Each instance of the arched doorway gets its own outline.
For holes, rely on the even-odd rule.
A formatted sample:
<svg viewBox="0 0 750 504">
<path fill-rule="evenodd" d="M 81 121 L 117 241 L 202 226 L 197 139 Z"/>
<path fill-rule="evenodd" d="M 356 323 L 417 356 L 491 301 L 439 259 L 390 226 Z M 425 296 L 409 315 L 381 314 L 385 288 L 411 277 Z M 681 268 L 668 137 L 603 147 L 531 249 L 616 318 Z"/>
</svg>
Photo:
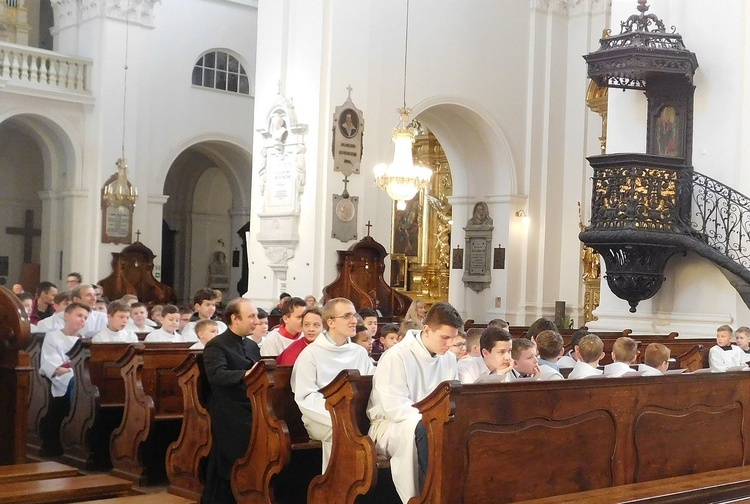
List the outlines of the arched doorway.
<svg viewBox="0 0 750 504">
<path fill-rule="evenodd" d="M 162 269 L 165 282 L 171 277 L 173 281 L 172 285 L 181 300 L 189 304 L 193 294 L 198 288 L 213 287 L 209 282 L 209 265 L 219 251 L 231 259 L 243 244 L 235 232 L 249 221 L 250 170 L 250 153 L 228 142 L 204 141 L 192 145 L 178 155 L 170 167 L 165 180 L 164 193 L 170 197 L 164 207 L 163 218 Z M 245 294 L 235 287 L 243 274 L 241 261 L 238 265 L 230 261 L 230 276 L 229 289 L 224 293 L 230 298 Z"/>
<path fill-rule="evenodd" d="M 70 266 L 73 253 L 70 247 L 71 223 L 66 221 L 63 209 L 65 205 L 64 198 L 57 189 L 63 188 L 66 180 L 72 179 L 75 171 L 75 153 L 71 141 L 60 126 L 48 118 L 32 114 L 19 114 L 0 121 L 0 176 L 4 182 L 0 186 L 0 235 L 5 235 L 0 250 L 0 281 L 15 283 L 21 280 L 27 291 L 34 292 L 37 283 L 41 280 L 60 281 Z"/>
<path fill-rule="evenodd" d="M 516 310 L 525 302 L 523 289 L 509 286 L 523 286 L 527 236 L 527 230 L 514 216 L 515 211 L 526 206 L 526 196 L 521 196 L 523 180 L 519 183 L 508 143 L 499 127 L 488 114 L 475 104 L 463 103 L 459 100 L 442 97 L 419 103 L 415 108 L 415 118 L 434 135 L 450 167 L 451 195 L 446 198 L 452 209 L 450 241 L 450 249 L 465 248 L 464 228 L 475 203 L 485 201 L 494 220 L 493 247 L 501 245 L 507 249 L 505 269 L 492 270 L 490 287 L 478 293 L 474 292 L 462 282 L 462 267 L 450 270 L 449 300 L 467 318 L 486 320 L 497 317 L 514 321 L 526 318 Z"/>
</svg>

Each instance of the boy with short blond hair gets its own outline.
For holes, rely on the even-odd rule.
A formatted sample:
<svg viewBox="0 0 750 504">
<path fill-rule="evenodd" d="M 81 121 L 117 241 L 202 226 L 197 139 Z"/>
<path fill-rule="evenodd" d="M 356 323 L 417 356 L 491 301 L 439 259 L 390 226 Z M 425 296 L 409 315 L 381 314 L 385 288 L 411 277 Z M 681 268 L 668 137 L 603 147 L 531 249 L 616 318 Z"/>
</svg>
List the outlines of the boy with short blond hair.
<svg viewBox="0 0 750 504">
<path fill-rule="evenodd" d="M 138 338 L 134 333 L 126 329 L 130 312 L 130 308 L 127 303 L 118 300 L 110 302 L 107 309 L 107 317 L 108 321 L 107 326 L 94 336 L 92 338 L 92 343 L 138 343 Z"/>
<path fill-rule="evenodd" d="M 562 336 L 557 332 L 550 330 L 545 330 L 538 334 L 536 338 L 536 342 L 539 358 L 540 380 L 560 380 L 564 378 L 559 371 L 559 366 L 557 362 L 564 353 L 564 342 Z"/>
<path fill-rule="evenodd" d="M 468 357 L 480 357 L 481 355 L 480 339 L 482 334 L 482 329 L 473 327 L 466 331 L 465 337 L 466 341 L 466 348 Z M 496 326 L 491 327 L 498 327 L 501 329 L 507 330 L 507 328 Z M 487 327 L 490 327 L 489 323 Z"/>
<path fill-rule="evenodd" d="M 741 350 L 737 346 L 730 344 L 733 336 L 733 331 L 731 327 L 727 325 L 723 325 L 718 328 L 716 337 L 717 345 L 713 346 L 709 351 L 709 366 L 712 371 L 717 372 L 721 372 L 726 371 L 729 367 L 741 366 L 745 365 L 742 359 Z"/>
<path fill-rule="evenodd" d="M 630 366 L 634 361 L 638 353 L 637 346 L 637 342 L 631 338 L 627 337 L 620 337 L 614 342 L 611 354 L 613 363 L 606 365 L 603 372 L 604 376 L 613 377 L 620 377 L 633 370 Z"/>
<path fill-rule="evenodd" d="M 195 323 L 195 332 L 199 340 L 200 341 L 194 343 L 190 348 L 192 350 L 198 350 L 203 349 L 208 342 L 219 334 L 219 327 L 216 321 L 209 319 L 202 319 Z"/>
<path fill-rule="evenodd" d="M 639 365 L 638 371 L 642 372 L 642 376 L 662 376 L 669 366 L 670 350 L 665 345 L 658 343 L 652 343 L 647 346 L 644 355 L 644 363 Z"/>
<path fill-rule="evenodd" d="M 567 379 L 578 379 L 602 375 L 604 371 L 597 369 L 599 362 L 604 356 L 602 340 L 596 334 L 589 334 L 580 339 L 578 346 L 578 352 L 581 358 L 576 363 Z"/>
<path fill-rule="evenodd" d="M 742 326 L 735 331 L 736 344 L 742 352 L 740 353 L 742 362 L 746 362 L 750 361 L 750 328 L 746 326 Z"/>
<path fill-rule="evenodd" d="M 536 355 L 536 345 L 533 341 L 523 338 L 515 338 L 512 342 L 511 357 L 514 362 L 514 367 L 508 375 L 508 381 L 512 381 L 523 378 L 535 378 L 540 376 L 541 372 Z"/>
<path fill-rule="evenodd" d="M 130 304 L 130 321 L 128 325 L 129 330 L 135 333 L 151 333 L 155 328 L 147 323 L 148 319 L 148 309 L 144 303 L 136 302 Z"/>
</svg>

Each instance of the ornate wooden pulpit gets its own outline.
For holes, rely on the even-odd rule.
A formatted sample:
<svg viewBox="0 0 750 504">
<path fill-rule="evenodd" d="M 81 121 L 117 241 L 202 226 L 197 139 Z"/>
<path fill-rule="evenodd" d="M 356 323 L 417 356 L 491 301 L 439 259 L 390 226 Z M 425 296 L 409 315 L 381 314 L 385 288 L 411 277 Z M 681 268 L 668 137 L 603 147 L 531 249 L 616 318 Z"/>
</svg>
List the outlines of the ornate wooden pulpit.
<svg viewBox="0 0 750 504">
<path fill-rule="evenodd" d="M 112 263 L 113 273 L 98 284 L 102 286 L 105 295 L 111 300 L 119 299 L 126 294 L 132 294 L 137 296 L 139 301 L 151 305 L 177 302 L 177 298 L 173 289 L 155 279 L 153 275 L 153 260 L 155 256 L 151 250 L 138 240 L 118 253 L 112 253 L 113 258 Z"/>
<path fill-rule="evenodd" d="M 24 308 L 16 296 L 4 287 L 0 286 L 0 406 L 0 465 L 25 463 L 28 403 L 29 399 L 31 365 L 29 357 L 25 350 L 30 341 L 29 321 Z"/>
<path fill-rule="evenodd" d="M 366 307 L 380 310 L 384 317 L 403 317 L 411 304 L 412 299 L 405 295 L 392 289 L 384 280 L 385 258 L 388 254 L 383 246 L 368 235 L 347 250 L 337 250 L 338 256 L 337 268 L 338 276 L 334 281 L 323 289 L 324 295 L 323 301 L 338 297 L 343 297 L 351 300 L 357 310 Z"/>
</svg>

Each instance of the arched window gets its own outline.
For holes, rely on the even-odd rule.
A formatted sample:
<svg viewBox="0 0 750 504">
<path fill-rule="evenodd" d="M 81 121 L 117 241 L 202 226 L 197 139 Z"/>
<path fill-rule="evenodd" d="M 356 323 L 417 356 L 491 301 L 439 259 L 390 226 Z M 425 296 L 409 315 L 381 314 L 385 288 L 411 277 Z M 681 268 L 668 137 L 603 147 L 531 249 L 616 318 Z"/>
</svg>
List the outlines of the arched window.
<svg viewBox="0 0 750 504">
<path fill-rule="evenodd" d="M 198 86 L 248 95 L 250 95 L 250 84 L 248 76 L 244 68 L 236 57 L 223 51 L 212 51 L 205 54 L 199 58 L 194 67 L 192 75 L 192 84 Z"/>
</svg>

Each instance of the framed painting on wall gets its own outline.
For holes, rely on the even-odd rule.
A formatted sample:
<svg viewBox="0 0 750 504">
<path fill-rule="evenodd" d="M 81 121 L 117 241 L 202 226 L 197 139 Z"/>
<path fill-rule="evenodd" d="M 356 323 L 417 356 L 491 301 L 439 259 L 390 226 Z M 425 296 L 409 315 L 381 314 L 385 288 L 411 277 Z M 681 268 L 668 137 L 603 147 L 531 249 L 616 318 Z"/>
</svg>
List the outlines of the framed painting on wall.
<svg viewBox="0 0 750 504">
<path fill-rule="evenodd" d="M 421 251 L 422 217 L 423 211 L 423 196 L 421 192 L 411 200 L 406 201 L 406 210 L 397 210 L 394 202 L 393 213 L 392 236 L 392 254 L 420 259 Z"/>
</svg>

